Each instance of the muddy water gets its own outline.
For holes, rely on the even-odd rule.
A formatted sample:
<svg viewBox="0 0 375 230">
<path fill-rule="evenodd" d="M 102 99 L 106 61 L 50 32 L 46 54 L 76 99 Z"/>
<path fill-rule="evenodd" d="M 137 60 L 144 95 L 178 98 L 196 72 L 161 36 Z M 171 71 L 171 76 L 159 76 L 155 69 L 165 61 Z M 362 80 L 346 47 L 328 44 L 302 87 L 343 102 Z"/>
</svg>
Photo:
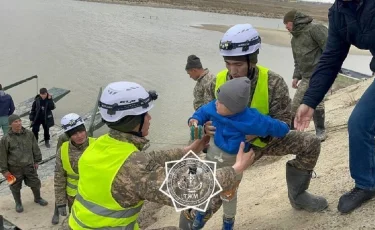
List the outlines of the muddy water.
<svg viewBox="0 0 375 230">
<path fill-rule="evenodd" d="M 189 136 L 185 121 L 192 112 L 192 90 L 195 84 L 188 77 L 184 69 L 187 55 L 194 53 L 200 57 L 204 66 L 216 73 L 225 66 L 218 52 L 218 42 L 221 36 L 220 32 L 208 31 L 190 27 L 199 24 L 223 24 L 250 23 L 258 27 L 277 29 L 282 27 L 280 20 L 226 15 L 169 9 L 152 8 L 62 0 L 1 0 L 0 5 L 0 26 L 1 30 L 0 43 L 0 82 L 5 85 L 35 74 L 39 76 L 38 87 L 51 87 L 55 86 L 70 89 L 71 93 L 58 103 L 55 112 L 57 123 L 65 113 L 76 112 L 83 114 L 91 109 L 99 87 L 114 81 L 126 80 L 138 82 L 147 88 L 157 90 L 160 96 L 152 113 L 152 128 L 150 137 L 155 143 L 185 143 Z M 260 62 L 283 76 L 290 85 L 293 70 L 293 60 L 290 48 L 280 47 L 264 44 L 259 58 Z M 370 74 L 368 66 L 370 56 L 350 56 L 343 66 Z M 36 94 L 35 80 L 9 91 L 17 102 Z M 166 147 L 160 144 L 155 147 Z"/>
</svg>

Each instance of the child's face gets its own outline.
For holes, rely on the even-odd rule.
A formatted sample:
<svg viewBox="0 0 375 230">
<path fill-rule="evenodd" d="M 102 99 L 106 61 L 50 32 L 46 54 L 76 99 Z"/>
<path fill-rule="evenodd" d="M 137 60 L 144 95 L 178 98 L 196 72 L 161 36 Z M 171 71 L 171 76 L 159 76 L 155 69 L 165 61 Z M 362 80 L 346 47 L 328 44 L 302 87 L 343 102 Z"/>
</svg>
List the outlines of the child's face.
<svg viewBox="0 0 375 230">
<path fill-rule="evenodd" d="M 218 100 L 216 100 L 216 107 L 217 113 L 223 116 L 226 116 L 234 114 L 223 104 Z"/>
</svg>

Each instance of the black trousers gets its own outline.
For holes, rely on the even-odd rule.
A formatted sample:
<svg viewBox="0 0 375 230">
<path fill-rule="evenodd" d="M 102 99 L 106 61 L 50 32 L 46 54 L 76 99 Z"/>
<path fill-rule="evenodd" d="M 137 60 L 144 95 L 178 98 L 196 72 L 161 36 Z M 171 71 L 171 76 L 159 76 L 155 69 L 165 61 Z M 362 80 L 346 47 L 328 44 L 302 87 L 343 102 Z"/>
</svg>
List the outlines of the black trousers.
<svg viewBox="0 0 375 230">
<path fill-rule="evenodd" d="M 33 132 L 36 139 L 38 140 L 39 133 L 40 127 L 40 125 L 42 125 L 44 132 L 44 139 L 45 141 L 49 141 L 50 139 L 49 128 L 46 123 L 45 121 L 37 120 L 36 120 L 32 126 L 32 132 Z"/>
</svg>

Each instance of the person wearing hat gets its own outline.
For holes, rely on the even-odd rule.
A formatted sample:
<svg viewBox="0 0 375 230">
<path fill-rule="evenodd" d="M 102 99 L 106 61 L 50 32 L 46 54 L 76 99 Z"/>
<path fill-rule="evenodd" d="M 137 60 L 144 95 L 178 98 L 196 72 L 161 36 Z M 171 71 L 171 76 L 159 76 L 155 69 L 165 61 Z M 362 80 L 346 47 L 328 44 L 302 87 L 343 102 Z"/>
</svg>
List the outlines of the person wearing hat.
<svg viewBox="0 0 375 230">
<path fill-rule="evenodd" d="M 87 147 L 95 141 L 95 138 L 88 137 L 83 118 L 77 114 L 73 113 L 69 113 L 61 119 L 61 125 L 66 135 L 69 139 L 69 141 L 63 142 L 60 148 L 59 145 L 56 156 L 56 161 L 54 177 L 55 201 L 55 211 L 52 220 L 52 224 L 58 224 L 59 220 L 59 215 L 67 216 L 66 207 L 68 203 L 69 213 L 77 192 L 78 178 L 79 178 L 78 169 L 78 161 Z"/>
<path fill-rule="evenodd" d="M 45 146 L 50 149 L 50 142 L 49 144 L 50 137 L 49 128 L 55 125 L 52 110 L 56 109 L 55 108 L 55 104 L 52 98 L 52 95 L 48 93 L 47 88 L 40 88 L 40 94 L 37 95 L 32 105 L 32 108 L 29 115 L 29 119 L 31 123 L 32 131 L 34 134 L 37 142 L 39 138 L 39 133 L 40 125 L 42 125 L 44 132 L 44 136 Z"/>
<path fill-rule="evenodd" d="M 296 10 L 291 10 L 285 14 L 283 21 L 286 28 L 292 35 L 291 46 L 295 64 L 292 85 L 293 88 L 297 89 L 292 102 L 292 120 L 294 120 L 295 114 L 299 106 L 302 102 L 304 94 L 307 90 L 312 74 L 317 65 L 326 45 L 328 36 L 328 31 L 327 27 L 319 23 L 312 23 L 313 19 L 309 16 Z M 324 100 L 317 107 L 313 117 L 317 137 L 323 142 L 327 137 L 325 130 L 325 111 Z M 292 129 L 294 129 L 292 121 Z"/>
<path fill-rule="evenodd" d="M 15 109 L 14 103 L 12 97 L 8 94 L 5 93 L 3 89 L 1 83 L 0 85 L 0 128 L 2 128 L 3 134 L 4 136 L 8 131 L 9 127 L 8 122 L 8 117 L 13 114 L 13 113 Z"/>
<path fill-rule="evenodd" d="M 196 111 L 188 121 L 189 126 L 196 125 L 203 125 L 210 119 L 216 127 L 216 131 L 213 141 L 208 149 L 206 156 L 206 160 L 215 161 L 218 168 L 233 165 L 236 160 L 236 155 L 239 149 L 240 142 L 246 142 L 246 135 L 254 135 L 264 137 L 269 136 L 281 138 L 285 136 L 289 131 L 289 127 L 286 123 L 262 114 L 256 109 L 247 107 L 249 102 L 250 88 L 250 80 L 246 77 L 242 77 L 227 82 L 220 87 L 217 92 L 218 98 L 203 106 Z M 237 207 L 237 190 L 243 174 L 239 174 L 236 178 L 237 182 L 235 186 L 228 190 L 221 193 L 221 197 L 223 201 L 223 209 L 225 222 L 223 224 L 223 229 L 232 229 Z M 250 150 L 251 146 L 249 142 L 245 146 L 245 151 Z M 199 219 L 198 214 L 195 218 Z"/>
<path fill-rule="evenodd" d="M 16 212 L 23 212 L 23 206 L 21 200 L 21 194 L 22 182 L 24 181 L 25 185 L 31 188 L 34 196 L 34 202 L 40 204 L 41 206 L 45 206 L 49 203 L 43 199 L 40 194 L 41 182 L 38 176 L 37 171 L 39 163 L 42 161 L 42 155 L 34 135 L 33 133 L 22 126 L 22 122 L 19 116 L 15 114 L 13 114 L 8 117 L 10 128 L 8 134 L 2 137 L 0 144 L 0 171 L 5 178 L 7 178 L 12 175 L 16 178 L 16 181 L 10 185 L 10 189 L 14 198 L 16 205 Z"/>
<path fill-rule="evenodd" d="M 193 90 L 194 99 L 193 104 L 194 110 L 196 110 L 203 105 L 208 103 L 214 95 L 214 91 L 215 89 L 212 83 L 213 79 L 215 79 L 215 75 L 210 72 L 207 68 L 203 69 L 200 59 L 195 55 L 190 55 L 187 59 L 187 63 L 185 69 L 190 78 L 197 82 Z"/>
</svg>

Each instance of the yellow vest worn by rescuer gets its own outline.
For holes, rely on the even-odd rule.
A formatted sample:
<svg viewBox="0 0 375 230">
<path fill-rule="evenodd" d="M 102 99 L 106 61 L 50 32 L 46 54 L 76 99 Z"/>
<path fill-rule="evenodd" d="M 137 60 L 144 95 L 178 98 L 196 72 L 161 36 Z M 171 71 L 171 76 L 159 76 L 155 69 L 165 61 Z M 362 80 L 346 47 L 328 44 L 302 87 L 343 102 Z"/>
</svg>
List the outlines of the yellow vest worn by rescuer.
<svg viewBox="0 0 375 230">
<path fill-rule="evenodd" d="M 120 169 L 127 159 L 133 152 L 138 151 L 134 144 L 120 141 L 113 138 L 107 134 L 98 138 L 93 144 L 88 147 L 82 155 L 79 161 L 79 172 L 80 178 L 78 184 L 78 192 L 72 207 L 69 219 L 69 225 L 73 230 L 90 229 L 106 229 L 111 230 L 130 229 L 138 230 L 139 228 L 137 221 L 138 216 L 144 202 L 142 201 L 132 207 L 124 208 L 112 197 L 111 190 L 114 179 Z"/>
<path fill-rule="evenodd" d="M 269 106 L 268 83 L 268 73 L 269 69 L 266 68 L 261 66 L 257 65 L 258 70 L 259 70 L 257 83 L 254 94 L 249 106 L 252 108 L 256 108 L 261 114 L 268 115 L 269 113 Z M 217 91 L 221 85 L 222 86 L 227 80 L 227 76 L 228 70 L 226 69 L 217 74 L 216 79 L 215 94 L 215 98 L 217 98 Z M 254 145 L 262 148 L 266 146 L 267 144 L 263 142 L 258 138 L 257 138 L 251 143 Z"/>
<path fill-rule="evenodd" d="M 67 185 L 66 190 L 68 195 L 73 197 L 76 196 L 79 176 L 77 173 L 75 173 L 71 166 L 69 158 L 69 147 L 70 141 L 67 141 L 62 144 L 61 149 L 61 158 L 63 169 L 66 171 L 67 175 Z M 88 139 L 89 141 L 89 145 L 90 145 L 97 139 L 89 137 Z"/>
</svg>

